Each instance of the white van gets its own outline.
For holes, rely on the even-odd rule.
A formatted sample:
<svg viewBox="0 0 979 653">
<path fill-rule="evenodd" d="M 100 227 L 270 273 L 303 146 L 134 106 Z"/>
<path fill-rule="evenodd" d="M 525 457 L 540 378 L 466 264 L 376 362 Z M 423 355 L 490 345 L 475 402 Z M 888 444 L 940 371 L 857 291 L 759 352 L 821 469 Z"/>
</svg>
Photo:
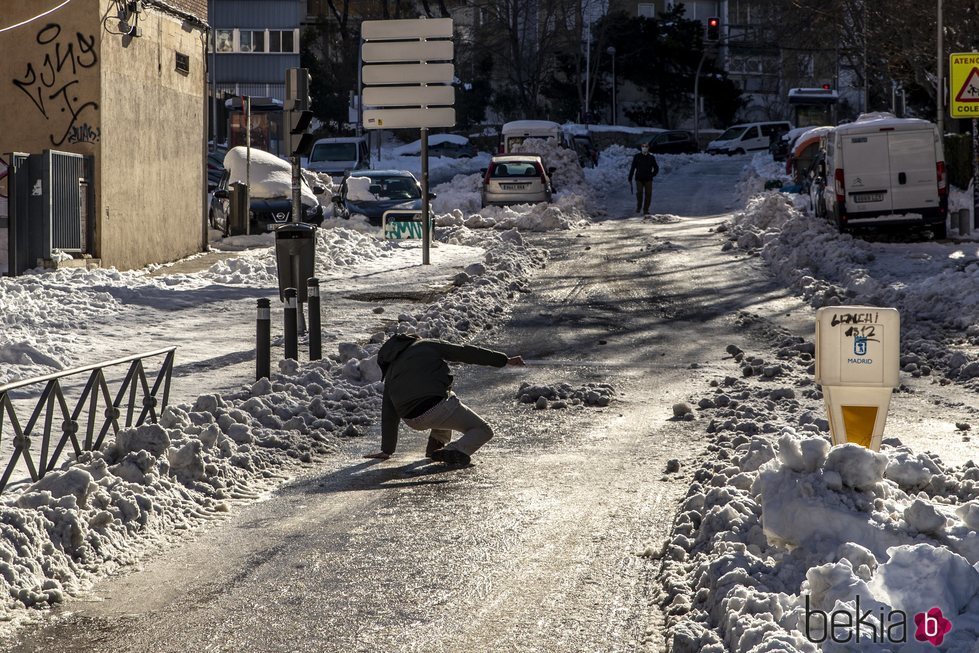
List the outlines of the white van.
<svg viewBox="0 0 979 653">
<path fill-rule="evenodd" d="M 792 125 L 786 121 L 771 121 L 734 125 L 730 127 L 718 138 L 708 144 L 706 150 L 707 154 L 744 154 L 752 151 L 767 150 L 773 138 L 792 129 Z"/>
<path fill-rule="evenodd" d="M 536 138 L 543 139 L 554 138 L 563 147 L 574 150 L 578 154 L 579 164 L 583 167 L 589 167 L 595 165 L 598 157 L 587 128 L 576 127 L 563 127 L 556 122 L 543 120 L 518 120 L 505 123 L 501 129 L 500 154 L 513 153 L 513 148 L 529 138 Z"/>
<path fill-rule="evenodd" d="M 867 226 L 922 226 L 930 228 L 936 238 L 945 238 L 948 207 L 948 189 L 942 140 L 937 128 L 933 123 L 920 119 L 899 119 L 888 113 L 862 114 L 855 122 L 838 126 L 827 138 L 825 148 L 825 188 L 823 196 L 827 217 L 835 222 L 841 231 Z"/>
<path fill-rule="evenodd" d="M 369 146 L 365 137 L 339 137 L 337 138 L 326 138 L 315 141 L 308 158 L 307 169 L 315 172 L 326 173 L 332 176 L 347 176 L 351 171 L 369 169 L 371 165 Z"/>
<path fill-rule="evenodd" d="M 561 144 L 565 143 L 561 125 L 555 122 L 543 120 L 518 120 L 505 123 L 501 129 L 501 154 L 512 153 L 514 146 L 518 145 L 528 138 L 537 138 L 541 139 L 554 138 Z"/>
</svg>

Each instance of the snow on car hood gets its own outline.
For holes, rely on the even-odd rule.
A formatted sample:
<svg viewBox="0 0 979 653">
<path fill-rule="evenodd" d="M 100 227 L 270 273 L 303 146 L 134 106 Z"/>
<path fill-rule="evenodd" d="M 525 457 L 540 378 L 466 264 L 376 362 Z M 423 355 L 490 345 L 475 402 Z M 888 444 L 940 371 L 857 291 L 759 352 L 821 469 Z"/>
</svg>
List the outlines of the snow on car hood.
<svg viewBox="0 0 979 653">
<path fill-rule="evenodd" d="M 268 152 L 251 147 L 249 176 L 250 180 L 250 196 L 254 198 L 287 198 L 291 196 L 292 180 L 292 169 L 288 162 Z M 228 151 L 224 160 L 224 167 L 230 172 L 229 183 L 236 182 L 245 183 L 247 148 L 239 146 Z M 302 181 L 302 198 L 303 204 L 315 207 L 320 203 L 304 177 Z"/>
</svg>

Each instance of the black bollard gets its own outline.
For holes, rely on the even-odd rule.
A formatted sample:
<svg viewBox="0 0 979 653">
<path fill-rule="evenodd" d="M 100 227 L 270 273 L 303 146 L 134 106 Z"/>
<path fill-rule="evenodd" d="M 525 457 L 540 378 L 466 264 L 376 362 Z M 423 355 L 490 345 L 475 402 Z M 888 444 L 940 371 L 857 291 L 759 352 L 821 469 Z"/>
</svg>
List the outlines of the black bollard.
<svg viewBox="0 0 979 653">
<path fill-rule="evenodd" d="M 270 324 L 271 320 L 270 299 L 258 299 L 258 306 L 256 326 L 256 381 L 262 378 L 270 378 Z"/>
<path fill-rule="evenodd" d="M 320 304 L 319 282 L 317 278 L 312 277 L 307 280 L 307 291 L 309 322 L 309 360 L 320 360 L 322 357 L 322 344 Z"/>
<path fill-rule="evenodd" d="M 285 307 L 284 316 L 284 358 L 298 360 L 298 321 L 297 290 L 294 288 L 286 288 L 284 292 Z"/>
</svg>

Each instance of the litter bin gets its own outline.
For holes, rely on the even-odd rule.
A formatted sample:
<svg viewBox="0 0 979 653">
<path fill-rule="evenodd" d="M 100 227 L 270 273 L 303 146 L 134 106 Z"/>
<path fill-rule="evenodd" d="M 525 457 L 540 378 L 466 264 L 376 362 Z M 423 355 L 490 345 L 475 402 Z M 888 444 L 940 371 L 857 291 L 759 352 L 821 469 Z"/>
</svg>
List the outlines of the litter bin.
<svg viewBox="0 0 979 653">
<path fill-rule="evenodd" d="M 299 303 L 307 303 L 307 280 L 314 276 L 315 250 L 315 238 L 316 226 L 304 223 L 288 223 L 275 230 L 276 256 L 280 295 L 280 300 L 284 301 L 284 289 L 296 288 Z"/>
<path fill-rule="evenodd" d="M 245 235 L 248 231 L 248 223 L 250 210 L 249 190 L 246 184 L 239 182 L 235 182 L 228 185 L 229 201 L 229 212 L 227 228 L 229 235 Z"/>
</svg>

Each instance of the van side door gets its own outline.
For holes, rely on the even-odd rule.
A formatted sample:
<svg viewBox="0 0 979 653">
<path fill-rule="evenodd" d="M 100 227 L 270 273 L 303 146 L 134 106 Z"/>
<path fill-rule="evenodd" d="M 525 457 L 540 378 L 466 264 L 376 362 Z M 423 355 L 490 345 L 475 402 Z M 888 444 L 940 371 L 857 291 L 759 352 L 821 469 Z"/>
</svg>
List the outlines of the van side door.
<svg viewBox="0 0 979 653">
<path fill-rule="evenodd" d="M 893 131 L 888 133 L 889 156 L 892 196 L 892 207 L 894 211 L 912 209 L 937 208 L 939 204 L 936 163 L 935 138 L 932 129 L 918 131 Z"/>
</svg>

